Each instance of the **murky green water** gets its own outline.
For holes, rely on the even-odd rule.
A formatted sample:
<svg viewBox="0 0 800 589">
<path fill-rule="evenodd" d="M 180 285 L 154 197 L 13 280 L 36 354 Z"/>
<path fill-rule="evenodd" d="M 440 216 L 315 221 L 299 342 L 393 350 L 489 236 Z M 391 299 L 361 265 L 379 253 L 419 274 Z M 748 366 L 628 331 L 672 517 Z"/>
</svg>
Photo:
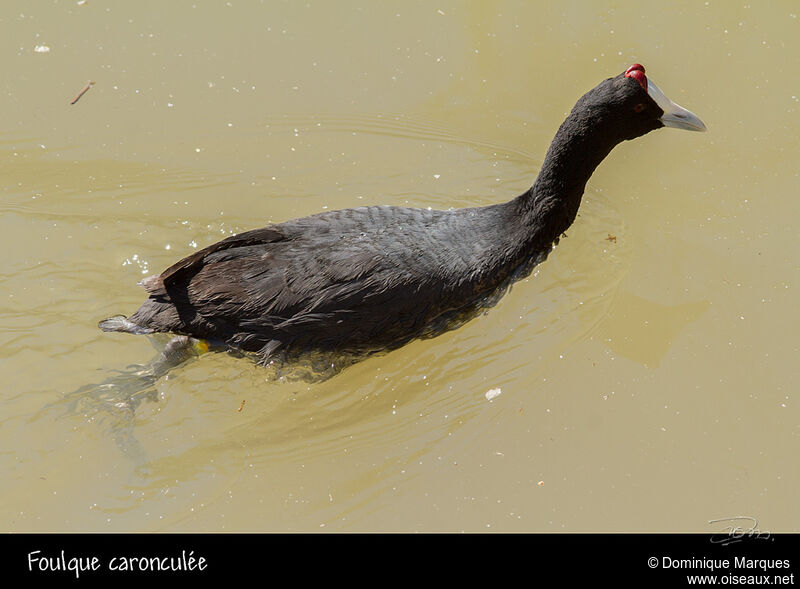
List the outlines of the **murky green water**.
<svg viewBox="0 0 800 589">
<path fill-rule="evenodd" d="M 0 140 L 0 232 L 5 254 L 0 270 L 0 419 L 1 523 L 6 531 L 451 531 L 716 531 L 708 520 L 741 515 L 756 517 L 762 530 L 795 532 L 800 526 L 796 503 L 799 418 L 796 398 L 799 264 L 796 256 L 800 109 L 800 9 L 792 2 L 742 4 L 715 1 L 644 5 L 634 2 L 337 3 L 317 2 L 112 2 L 4 1 L 0 14 L 5 73 L 0 93 L 4 123 Z M 65 404 L 64 395 L 156 355 L 147 339 L 99 332 L 97 320 L 134 310 L 145 296 L 136 281 L 231 233 L 324 210 L 368 204 L 396 204 L 440 208 L 489 204 L 512 198 L 531 185 L 554 131 L 582 92 L 639 61 L 669 97 L 699 114 L 710 130 L 704 135 L 665 129 L 617 148 L 592 178 L 577 222 L 549 259 L 486 313 L 460 329 L 357 364 L 324 383 L 277 380 L 245 358 L 208 354 L 159 379 L 128 419 L 97 395 Z M 114 442 L 122 423 L 140 453 L 131 457 Z M 90 80 L 96 82 L 74 106 L 69 103 Z"/>
</svg>

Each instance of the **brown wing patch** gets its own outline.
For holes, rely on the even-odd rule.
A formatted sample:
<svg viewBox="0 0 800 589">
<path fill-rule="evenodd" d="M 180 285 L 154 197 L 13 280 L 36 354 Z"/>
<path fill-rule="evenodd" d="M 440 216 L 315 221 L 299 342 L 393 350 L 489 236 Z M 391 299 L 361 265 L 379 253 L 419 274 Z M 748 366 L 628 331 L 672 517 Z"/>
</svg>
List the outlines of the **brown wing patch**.
<svg viewBox="0 0 800 589">
<path fill-rule="evenodd" d="M 202 268 L 206 257 L 213 253 L 238 247 L 277 242 L 287 238 L 284 234 L 275 227 L 267 227 L 242 233 L 225 239 L 201 250 L 175 263 L 160 274 L 160 281 L 166 291 L 180 283 L 186 284 L 192 276 Z"/>
</svg>

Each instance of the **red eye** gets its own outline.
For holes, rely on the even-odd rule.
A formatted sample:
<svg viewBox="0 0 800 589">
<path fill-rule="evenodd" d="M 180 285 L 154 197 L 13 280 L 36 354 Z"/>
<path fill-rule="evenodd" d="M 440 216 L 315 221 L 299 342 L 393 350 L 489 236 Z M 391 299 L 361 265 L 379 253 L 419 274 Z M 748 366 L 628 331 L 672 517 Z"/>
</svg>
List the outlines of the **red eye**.
<svg viewBox="0 0 800 589">
<path fill-rule="evenodd" d="M 643 103 L 639 103 L 635 105 L 634 110 L 636 113 L 640 113 L 645 110 L 645 106 Z"/>
</svg>

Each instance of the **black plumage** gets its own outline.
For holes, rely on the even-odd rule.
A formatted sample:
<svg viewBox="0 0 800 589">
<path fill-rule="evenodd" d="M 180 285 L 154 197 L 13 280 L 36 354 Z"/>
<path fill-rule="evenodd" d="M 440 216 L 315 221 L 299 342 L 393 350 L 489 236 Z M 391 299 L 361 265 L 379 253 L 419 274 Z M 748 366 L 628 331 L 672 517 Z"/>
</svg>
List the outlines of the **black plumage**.
<svg viewBox="0 0 800 589">
<path fill-rule="evenodd" d="M 483 305 L 493 293 L 529 270 L 534 262 L 542 259 L 575 218 L 587 180 L 615 145 L 666 125 L 703 131 L 704 127 L 694 115 L 672 103 L 644 76 L 644 68 L 636 65 L 616 77 L 604 81 L 580 99 L 555 135 L 535 184 L 510 202 L 483 207 L 445 211 L 387 206 L 362 207 L 322 213 L 238 234 L 203 249 L 142 282 L 150 297 L 129 319 L 119 315 L 99 323 L 102 330 L 138 333 L 168 332 L 221 341 L 234 348 L 259 352 L 264 360 L 284 352 L 318 350 L 357 354 L 395 347 L 414 338 L 432 334 Z"/>
</svg>

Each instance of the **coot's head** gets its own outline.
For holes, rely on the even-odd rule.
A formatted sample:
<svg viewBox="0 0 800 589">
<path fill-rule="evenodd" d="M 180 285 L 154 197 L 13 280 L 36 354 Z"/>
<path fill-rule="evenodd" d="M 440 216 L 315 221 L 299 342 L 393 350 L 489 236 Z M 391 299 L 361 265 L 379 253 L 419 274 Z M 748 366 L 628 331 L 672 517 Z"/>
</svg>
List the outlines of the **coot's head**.
<svg viewBox="0 0 800 589">
<path fill-rule="evenodd" d="M 587 123 L 596 128 L 601 126 L 608 135 L 613 135 L 622 140 L 633 139 L 664 126 L 696 131 L 706 131 L 705 125 L 696 115 L 671 101 L 645 74 L 644 66 L 636 63 L 618 76 L 606 80 L 582 97 L 577 103 L 573 112 L 580 111 Z"/>
</svg>

